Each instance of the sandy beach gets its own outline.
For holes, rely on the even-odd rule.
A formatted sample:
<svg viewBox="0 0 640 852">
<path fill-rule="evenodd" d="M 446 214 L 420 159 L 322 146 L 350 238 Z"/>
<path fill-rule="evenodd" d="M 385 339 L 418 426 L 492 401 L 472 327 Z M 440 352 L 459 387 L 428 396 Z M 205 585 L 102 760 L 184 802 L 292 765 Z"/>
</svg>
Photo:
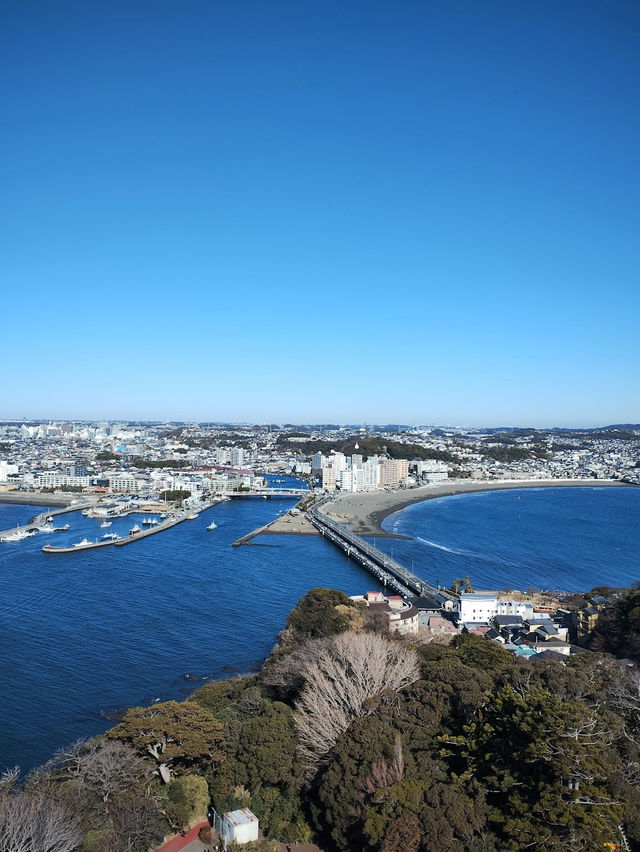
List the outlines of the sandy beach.
<svg viewBox="0 0 640 852">
<path fill-rule="evenodd" d="M 85 503 L 89 500 L 93 499 L 94 495 L 73 493 L 67 494 L 48 494 L 14 491 L 0 492 L 0 503 L 4 503 L 53 507 L 64 507 L 72 505 L 73 501 Z"/>
<path fill-rule="evenodd" d="M 476 481 L 464 479 L 448 481 L 444 483 L 390 492 L 376 492 L 361 494 L 341 494 L 322 506 L 321 510 L 332 519 L 345 523 L 357 534 L 367 536 L 402 538 L 382 530 L 382 522 L 390 515 L 413 504 L 426 500 L 458 494 L 509 489 L 551 487 L 618 487 L 626 485 L 614 480 L 577 479 Z"/>
</svg>

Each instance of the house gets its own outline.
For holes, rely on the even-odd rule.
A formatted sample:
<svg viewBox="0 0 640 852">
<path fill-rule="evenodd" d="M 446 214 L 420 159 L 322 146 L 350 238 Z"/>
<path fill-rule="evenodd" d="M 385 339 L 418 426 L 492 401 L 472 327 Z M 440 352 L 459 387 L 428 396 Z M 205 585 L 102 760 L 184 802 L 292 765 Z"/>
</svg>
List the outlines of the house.
<svg viewBox="0 0 640 852">
<path fill-rule="evenodd" d="M 434 597 L 425 596 L 423 597 L 412 597 L 405 599 L 410 603 L 418 610 L 419 616 L 419 623 L 423 626 L 428 626 L 430 618 L 441 616 L 443 611 L 442 602 Z"/>
<path fill-rule="evenodd" d="M 372 613 L 380 613 L 387 618 L 388 631 L 402 635 L 418 633 L 419 625 L 419 610 L 409 600 L 397 595 L 386 596 L 382 593 L 369 591 L 362 595 L 350 596 L 351 600 L 358 601 L 364 601 Z"/>
<path fill-rule="evenodd" d="M 436 635 L 457 635 L 459 631 L 452 622 L 445 618 L 438 616 L 429 616 L 427 627 Z"/>
</svg>

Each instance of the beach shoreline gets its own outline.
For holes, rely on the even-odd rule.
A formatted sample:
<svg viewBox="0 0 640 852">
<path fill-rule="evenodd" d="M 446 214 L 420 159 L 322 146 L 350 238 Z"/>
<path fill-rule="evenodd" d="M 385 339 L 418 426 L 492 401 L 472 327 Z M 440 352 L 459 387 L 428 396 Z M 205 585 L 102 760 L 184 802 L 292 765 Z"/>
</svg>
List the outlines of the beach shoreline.
<svg viewBox="0 0 640 852">
<path fill-rule="evenodd" d="M 411 505 L 432 499 L 470 493 L 476 493 L 500 490 L 549 487 L 634 487 L 618 480 L 578 479 L 515 480 L 476 481 L 463 479 L 447 481 L 443 483 L 391 492 L 378 492 L 347 494 L 340 494 L 319 509 L 333 520 L 347 524 L 351 531 L 359 535 L 392 538 L 407 538 L 384 531 L 382 524 L 387 518 Z"/>
<path fill-rule="evenodd" d="M 0 492 L 0 503 L 20 505 L 54 507 L 65 507 L 70 506 L 75 502 L 85 502 L 96 495 L 87 495 L 79 493 L 55 494 L 46 494 L 15 491 L 7 491 L 5 492 Z"/>
</svg>

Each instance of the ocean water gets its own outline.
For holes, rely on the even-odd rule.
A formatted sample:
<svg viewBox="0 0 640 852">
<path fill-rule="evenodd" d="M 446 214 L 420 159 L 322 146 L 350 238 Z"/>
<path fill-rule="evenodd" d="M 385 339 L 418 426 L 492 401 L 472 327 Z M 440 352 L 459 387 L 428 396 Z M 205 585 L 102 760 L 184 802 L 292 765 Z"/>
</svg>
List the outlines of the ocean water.
<svg viewBox="0 0 640 852">
<path fill-rule="evenodd" d="M 42 554 L 42 544 L 93 540 L 108 532 L 126 533 L 140 515 L 114 521 L 108 530 L 77 512 L 59 516 L 55 525 L 70 522 L 70 532 L 36 536 L 20 543 L 0 543 L 0 698 L 3 724 L 0 739 L 0 769 L 18 764 L 28 769 L 48 759 L 59 746 L 102 732 L 112 724 L 99 711 L 186 696 L 203 679 L 255 669 L 270 651 L 289 611 L 311 586 L 335 587 L 352 595 L 377 586 L 373 577 L 318 536 L 261 536 L 251 545 L 233 548 L 231 542 L 293 506 L 292 500 L 236 500 L 217 505 L 194 520 L 125 547 L 58 555 Z M 425 578 L 446 584 L 467 573 L 477 587 L 532 586 L 559 589 L 587 589 L 598 583 L 629 584 L 640 577 L 640 489 L 574 488 L 570 489 L 531 489 L 455 496 L 414 505 L 386 520 L 387 530 L 410 536 L 411 540 L 377 539 L 377 543 Z M 0 504 L 0 530 L 28 521 L 39 509 Z M 205 529 L 212 519 L 219 525 L 213 532 Z"/>
<path fill-rule="evenodd" d="M 185 697 L 202 677 L 219 677 L 256 668 L 269 653 L 289 611 L 311 586 L 327 586 L 358 594 L 373 584 L 371 576 L 318 536 L 262 536 L 255 544 L 233 548 L 230 543 L 291 507 L 295 500 L 244 499 L 222 503 L 201 514 L 199 518 L 125 547 L 58 555 L 41 553 L 42 544 L 93 540 L 110 531 L 125 533 L 141 515 L 115 520 L 108 530 L 77 512 L 58 516 L 56 524 L 71 523 L 68 533 L 43 534 L 19 543 L 0 543 L 0 700 L 2 723 L 0 742 L 0 769 L 17 764 L 27 769 L 47 760 L 58 747 L 105 730 L 113 724 L 100 716 L 101 709 Z M 0 504 L 0 530 L 29 520 L 38 509 Z M 212 519 L 219 525 L 213 532 L 205 529 Z"/>
<path fill-rule="evenodd" d="M 640 488 L 632 487 L 543 487 L 463 494 L 429 500 L 409 507 L 387 518 L 383 524 L 385 531 L 411 537 L 409 541 L 377 538 L 376 544 L 427 580 L 447 586 L 457 577 L 469 576 L 474 587 L 496 589 L 533 587 L 561 591 L 585 591 L 602 584 L 627 586 L 640 578 Z"/>
</svg>

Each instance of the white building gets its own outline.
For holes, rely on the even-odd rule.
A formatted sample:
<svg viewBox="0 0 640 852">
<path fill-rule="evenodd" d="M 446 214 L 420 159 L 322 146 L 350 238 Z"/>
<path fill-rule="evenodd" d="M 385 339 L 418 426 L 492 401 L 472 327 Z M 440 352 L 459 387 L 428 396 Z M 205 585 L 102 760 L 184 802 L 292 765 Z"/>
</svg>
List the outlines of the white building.
<svg viewBox="0 0 640 852">
<path fill-rule="evenodd" d="M 0 482 L 5 483 L 7 482 L 9 475 L 14 475 L 18 473 L 18 464 L 11 464 L 4 461 L 0 461 Z"/>
<path fill-rule="evenodd" d="M 233 467 L 242 467 L 244 463 L 245 459 L 245 452 L 242 448 L 238 447 L 232 447 L 230 451 L 230 462 Z"/>
<path fill-rule="evenodd" d="M 347 463 L 346 456 L 340 452 L 336 452 L 331 454 L 329 462 L 336 472 L 336 477 L 338 477 L 339 473 L 347 468 Z"/>
<path fill-rule="evenodd" d="M 138 491 L 138 481 L 133 475 L 124 473 L 121 473 L 108 476 L 110 491 L 116 493 L 126 493 Z"/>
<path fill-rule="evenodd" d="M 71 476 L 59 473 L 47 472 L 36 475 L 35 482 L 37 487 L 57 488 L 72 487 L 89 487 L 90 480 L 89 476 Z"/>
<path fill-rule="evenodd" d="M 422 460 L 414 463 L 417 477 L 431 483 L 439 483 L 447 480 L 448 476 L 448 467 L 444 462 L 433 460 Z"/>
<path fill-rule="evenodd" d="M 324 454 L 322 452 L 318 452 L 313 454 L 311 463 L 312 471 L 319 473 L 325 465 L 326 461 Z"/>
<path fill-rule="evenodd" d="M 497 615 L 519 615 L 525 618 L 533 617 L 533 604 L 515 600 L 498 600 L 498 592 L 488 591 L 479 592 L 460 592 L 458 604 L 458 620 L 463 623 L 482 622 L 489 622 Z"/>
<path fill-rule="evenodd" d="M 334 491 L 336 488 L 336 470 L 332 466 L 322 467 L 322 488 L 326 491 Z"/>
</svg>

